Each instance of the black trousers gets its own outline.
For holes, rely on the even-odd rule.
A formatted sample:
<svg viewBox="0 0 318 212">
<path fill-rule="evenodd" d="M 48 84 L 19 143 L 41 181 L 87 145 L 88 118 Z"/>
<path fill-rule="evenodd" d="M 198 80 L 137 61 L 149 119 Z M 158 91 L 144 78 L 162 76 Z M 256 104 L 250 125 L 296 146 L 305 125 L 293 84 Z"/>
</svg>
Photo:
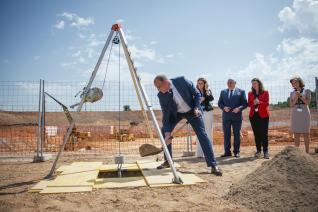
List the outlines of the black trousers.
<svg viewBox="0 0 318 212">
<path fill-rule="evenodd" d="M 253 116 L 254 117 L 250 117 L 250 120 L 253 131 L 254 134 L 256 147 L 259 152 L 261 151 L 261 147 L 263 146 L 263 151 L 266 152 L 268 151 L 268 131 L 269 121 L 269 117 L 263 118 L 262 119 L 256 111 Z"/>
</svg>

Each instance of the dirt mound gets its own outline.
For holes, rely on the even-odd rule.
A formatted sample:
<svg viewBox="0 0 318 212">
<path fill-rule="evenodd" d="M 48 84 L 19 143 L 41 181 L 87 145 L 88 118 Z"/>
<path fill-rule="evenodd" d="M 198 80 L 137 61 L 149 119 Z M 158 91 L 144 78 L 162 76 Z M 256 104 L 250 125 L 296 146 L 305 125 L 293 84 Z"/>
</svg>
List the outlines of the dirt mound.
<svg viewBox="0 0 318 212">
<path fill-rule="evenodd" d="M 266 161 L 258 168 L 239 182 L 231 186 L 230 191 L 224 198 L 230 201 L 241 204 L 255 211 L 318 211 L 318 161 L 314 159 L 309 155 L 295 147 L 288 146 L 274 157 L 271 161 Z"/>
</svg>

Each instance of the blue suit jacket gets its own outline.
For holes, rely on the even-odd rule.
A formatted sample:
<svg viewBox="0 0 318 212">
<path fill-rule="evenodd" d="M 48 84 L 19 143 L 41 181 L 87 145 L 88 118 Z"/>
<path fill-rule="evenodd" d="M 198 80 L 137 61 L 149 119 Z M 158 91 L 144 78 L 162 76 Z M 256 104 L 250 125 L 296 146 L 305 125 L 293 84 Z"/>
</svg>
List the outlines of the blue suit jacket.
<svg viewBox="0 0 318 212">
<path fill-rule="evenodd" d="M 248 106 L 247 101 L 245 93 L 245 91 L 241 89 L 237 88 L 234 89 L 231 99 L 229 99 L 229 89 L 226 89 L 222 90 L 219 98 L 218 105 L 222 110 L 223 111 L 222 118 L 225 119 L 242 120 L 243 118 L 242 111 Z M 233 113 L 232 110 L 236 108 L 240 108 L 240 112 L 238 113 Z M 224 111 L 224 107 L 230 107 L 231 109 L 231 111 L 230 112 L 226 112 Z"/>
<path fill-rule="evenodd" d="M 187 105 L 193 109 L 198 107 L 201 111 L 202 114 L 203 112 L 200 106 L 201 99 L 201 95 L 198 89 L 194 86 L 192 82 L 186 79 L 182 76 L 176 78 L 170 79 L 173 84 L 183 99 L 187 104 Z M 172 127 L 173 123 L 175 123 L 177 119 L 177 107 L 176 103 L 173 99 L 173 97 L 171 93 L 167 92 L 165 93 L 159 92 L 157 96 L 158 96 L 162 112 L 163 117 L 162 118 L 162 129 L 163 133 L 172 131 Z"/>
</svg>

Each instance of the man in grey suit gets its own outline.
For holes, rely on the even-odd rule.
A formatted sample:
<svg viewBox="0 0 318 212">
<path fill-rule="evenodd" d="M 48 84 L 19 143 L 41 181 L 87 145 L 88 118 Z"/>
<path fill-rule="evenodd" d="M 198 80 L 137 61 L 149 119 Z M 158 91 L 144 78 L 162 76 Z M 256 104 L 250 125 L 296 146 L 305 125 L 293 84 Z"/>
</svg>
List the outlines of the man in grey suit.
<svg viewBox="0 0 318 212">
<path fill-rule="evenodd" d="M 227 82 L 228 88 L 221 91 L 220 97 L 218 103 L 219 108 L 223 111 L 222 116 L 222 121 L 224 136 L 224 147 L 225 153 L 220 157 L 232 156 L 231 149 L 231 125 L 233 129 L 234 139 L 234 150 L 233 152 L 235 157 L 240 158 L 240 140 L 241 128 L 243 117 L 242 111 L 247 107 L 247 101 L 245 91 L 236 87 L 236 81 L 230 78 Z"/>
</svg>

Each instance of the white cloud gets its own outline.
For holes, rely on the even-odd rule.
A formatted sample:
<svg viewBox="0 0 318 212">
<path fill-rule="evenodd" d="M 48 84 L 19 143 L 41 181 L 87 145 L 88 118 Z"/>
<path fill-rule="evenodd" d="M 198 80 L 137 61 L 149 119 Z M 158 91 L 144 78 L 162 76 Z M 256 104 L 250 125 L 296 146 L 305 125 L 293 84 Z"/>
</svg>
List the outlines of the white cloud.
<svg viewBox="0 0 318 212">
<path fill-rule="evenodd" d="M 183 56 L 183 53 L 182 52 L 178 52 L 177 55 L 179 56 Z"/>
<path fill-rule="evenodd" d="M 64 68 L 69 67 L 77 64 L 74 62 L 70 62 L 68 63 L 61 63 L 60 65 Z"/>
<path fill-rule="evenodd" d="M 165 58 L 173 58 L 174 56 L 174 54 L 169 54 L 165 56 L 167 57 Z"/>
<path fill-rule="evenodd" d="M 66 22 L 71 26 L 79 28 L 86 27 L 89 25 L 94 24 L 94 20 L 93 17 L 89 17 L 85 19 L 86 18 L 81 17 L 74 13 L 71 13 L 65 12 L 61 14 L 56 15 L 63 18 L 65 20 L 60 20 L 60 22 L 56 25 L 55 26 L 56 28 L 60 27 L 62 27 L 58 29 L 63 29 L 66 23 Z"/>
<path fill-rule="evenodd" d="M 88 45 L 88 46 L 93 47 L 95 47 L 101 45 L 103 42 L 95 40 L 92 40 Z"/>
<path fill-rule="evenodd" d="M 151 40 L 150 45 L 154 45 L 160 43 L 157 41 L 152 41 Z"/>
<path fill-rule="evenodd" d="M 130 34 L 126 34 L 125 37 L 127 40 L 127 41 L 131 40 L 135 40 L 138 38 L 133 36 Z"/>
<path fill-rule="evenodd" d="M 118 19 L 114 22 L 118 23 L 122 23 L 126 21 L 123 19 Z"/>
<path fill-rule="evenodd" d="M 73 20 L 73 18 L 77 15 L 75 14 L 65 12 L 61 14 L 58 14 L 58 16 L 64 17 L 69 20 Z"/>
<path fill-rule="evenodd" d="M 89 58 L 92 58 L 95 52 L 95 50 L 91 48 L 87 48 L 86 51 Z"/>
<path fill-rule="evenodd" d="M 97 49 L 98 48 L 105 43 L 105 34 L 98 34 L 82 31 L 77 35 L 83 39 L 80 47 L 68 48 L 73 53 L 69 54 L 74 58 L 59 64 L 65 69 L 75 71 L 84 77 L 89 78 L 95 65 L 100 53 Z M 134 45 L 129 45 L 129 48 L 132 54 L 134 61 L 135 67 L 139 68 L 143 66 L 144 63 L 149 61 L 159 63 L 164 63 L 166 58 L 171 58 L 176 55 L 170 54 L 163 56 L 157 55 L 155 50 L 145 45 L 141 48 Z M 118 46 L 113 46 L 112 52 L 108 69 L 107 78 L 109 80 L 114 80 L 118 78 Z M 120 60 L 122 74 L 121 79 L 124 81 L 131 81 L 131 78 L 126 60 L 122 48 L 121 49 L 121 62 Z M 110 48 L 108 48 L 103 61 L 96 76 L 97 80 L 103 80 L 104 76 Z M 72 14 L 63 14 L 59 16 L 63 16 L 66 19 L 73 20 L 76 16 Z M 153 75 L 149 73 L 143 73 L 143 81 L 145 77 L 147 80 L 151 78 L 152 83 Z M 127 30 L 128 35 L 131 35 L 130 39 L 136 39 L 136 37 L 132 35 L 130 30 Z"/>
<path fill-rule="evenodd" d="M 124 30 L 125 37 L 127 41 L 130 41 L 140 39 L 140 37 L 135 37 L 137 36 L 132 35 L 132 31 L 130 30 Z"/>
<path fill-rule="evenodd" d="M 82 34 L 79 34 L 79 37 L 82 39 L 86 38 L 86 36 Z"/>
<path fill-rule="evenodd" d="M 72 53 L 72 57 L 79 57 L 81 53 L 81 51 L 79 50 L 73 54 Z"/>
<path fill-rule="evenodd" d="M 156 54 L 155 50 L 147 48 L 141 49 L 137 48 L 135 45 L 131 45 L 133 46 L 130 46 L 130 49 L 134 58 L 139 58 L 151 60 L 155 60 L 156 56 Z"/>
<path fill-rule="evenodd" d="M 86 60 L 82 57 L 78 58 L 78 60 L 80 63 L 84 63 L 85 61 Z"/>
<path fill-rule="evenodd" d="M 288 7 L 283 8 L 279 13 L 278 15 L 279 19 L 283 22 L 283 25 L 278 28 L 282 32 L 287 31 L 285 30 L 296 29 L 300 34 L 309 35 L 318 35 L 318 1 L 312 0 L 294 0 L 292 8 Z"/>
<path fill-rule="evenodd" d="M 54 25 L 55 28 L 60 29 L 64 29 L 65 25 L 65 22 L 63 20 L 59 21 L 56 25 Z"/>
<path fill-rule="evenodd" d="M 156 61 L 156 62 L 161 64 L 165 63 L 165 59 L 163 58 L 158 58 Z"/>
<path fill-rule="evenodd" d="M 93 18 L 90 17 L 86 19 L 79 17 L 75 20 L 75 21 L 71 23 L 71 27 L 72 26 L 78 27 L 87 26 L 91 24 L 94 24 L 94 22 Z"/>
<path fill-rule="evenodd" d="M 104 41 L 103 40 L 99 40 L 97 39 L 95 34 L 93 33 L 89 35 L 87 40 L 89 43 L 88 42 L 88 47 L 96 47 L 104 44 Z"/>
<path fill-rule="evenodd" d="M 141 72 L 140 75 L 140 77 L 142 81 L 143 85 L 151 84 L 152 86 L 153 82 L 153 81 L 156 75 L 152 73 L 145 72 Z"/>
<path fill-rule="evenodd" d="M 40 56 L 34 56 L 33 58 L 35 61 L 40 59 Z"/>
<path fill-rule="evenodd" d="M 276 51 L 272 54 L 266 56 L 260 53 L 255 53 L 255 58 L 249 62 L 247 66 L 241 70 L 237 72 L 229 71 L 227 73 L 228 76 L 233 76 L 238 79 L 251 79 L 254 77 L 258 77 L 262 80 L 266 80 L 278 83 L 289 79 L 294 76 L 300 76 L 305 79 L 311 79 L 318 75 L 318 40 L 302 37 L 297 39 L 285 39 L 277 46 Z"/>
</svg>

